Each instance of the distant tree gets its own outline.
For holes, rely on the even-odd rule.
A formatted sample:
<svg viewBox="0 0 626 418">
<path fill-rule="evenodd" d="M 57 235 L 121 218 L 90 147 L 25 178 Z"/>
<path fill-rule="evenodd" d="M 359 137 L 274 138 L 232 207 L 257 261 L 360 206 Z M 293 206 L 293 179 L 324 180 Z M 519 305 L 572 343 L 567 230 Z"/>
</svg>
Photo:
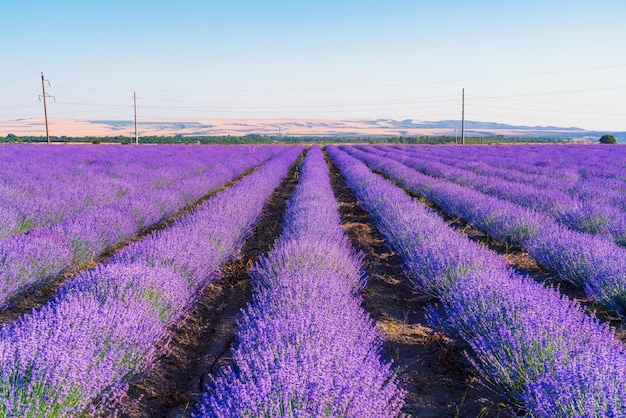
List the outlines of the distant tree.
<svg viewBox="0 0 626 418">
<path fill-rule="evenodd" d="M 605 134 L 600 138 L 599 142 L 603 144 L 614 144 L 617 142 L 615 137 L 614 136 L 609 134 Z"/>
<path fill-rule="evenodd" d="M 6 140 L 9 141 L 14 142 L 12 141 L 17 141 L 19 138 L 15 135 L 11 133 L 10 133 L 6 136 Z"/>
</svg>

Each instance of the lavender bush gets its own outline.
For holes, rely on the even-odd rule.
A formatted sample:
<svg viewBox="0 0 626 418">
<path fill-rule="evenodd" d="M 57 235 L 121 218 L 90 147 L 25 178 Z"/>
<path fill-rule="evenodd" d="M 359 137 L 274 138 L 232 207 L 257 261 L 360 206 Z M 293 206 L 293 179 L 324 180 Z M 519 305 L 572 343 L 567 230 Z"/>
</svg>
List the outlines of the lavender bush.
<svg viewBox="0 0 626 418">
<path fill-rule="evenodd" d="M 283 232 L 272 251 L 253 266 L 252 278 L 254 298 L 238 319 L 238 341 L 233 351 L 233 366 L 222 370 L 205 394 L 195 416 L 227 417 L 244 416 L 301 417 L 320 416 L 377 417 L 397 416 L 402 406 L 403 392 L 399 388 L 389 365 L 380 359 L 381 338 L 372 321 L 360 307 L 359 289 L 364 285 L 360 268 L 361 257 L 351 248 L 341 228 L 338 208 L 330 187 L 327 168 L 319 147 L 312 147 L 303 164 L 299 184 L 289 201 L 283 224 Z"/>
<path fill-rule="evenodd" d="M 8 186 L 15 187 L 17 195 L 20 190 L 33 189 L 34 199 L 25 191 L 20 201 L 14 200 L 15 213 L 22 213 L 25 203 L 60 199 L 67 216 L 62 220 L 40 222 L 54 224 L 44 227 L 30 228 L 27 233 L 10 235 L 0 240 L 0 277 L 3 284 L 0 288 L 0 309 L 5 308 L 15 299 L 66 270 L 86 265 L 108 248 L 130 238 L 140 230 L 161 220 L 253 167 L 283 149 L 277 146 L 261 148 L 247 146 L 229 148 L 193 147 L 194 153 L 183 147 L 175 147 L 131 149 L 130 153 L 134 160 L 124 154 L 119 159 L 127 165 L 117 166 L 113 161 L 118 148 L 107 148 L 103 155 L 86 152 L 84 147 L 62 147 L 68 156 L 67 161 L 48 161 L 44 167 L 50 169 L 52 177 L 41 185 L 34 183 L 20 184 L 21 177 L 4 172 L 5 193 Z M 25 161 L 15 159 L 22 154 L 17 152 L 8 160 L 14 165 L 19 161 L 22 169 L 41 179 L 41 168 L 27 164 L 31 148 L 25 147 L 21 152 L 26 154 Z M 94 176 L 94 186 L 88 190 L 80 180 L 79 187 L 69 187 L 68 182 L 77 181 L 76 177 Z M 119 179 L 128 180 L 122 175 L 125 168 L 139 177 L 128 179 L 130 186 L 120 183 Z M 99 176 L 112 180 L 112 188 L 105 182 L 95 180 Z M 52 151 L 48 151 L 47 157 L 60 157 Z M 37 154 L 31 157 L 37 162 L 43 157 Z M 67 165 L 68 161 L 79 164 L 79 168 Z M 75 174 L 69 176 L 58 170 L 66 170 Z M 154 158 L 161 157 L 166 161 L 154 162 Z M 42 237 L 55 237 L 52 241 Z M 176 155 L 180 158 L 176 165 Z"/>
<path fill-rule="evenodd" d="M 506 148 L 472 147 L 461 150 L 453 147 L 446 150 L 438 150 L 437 155 L 433 155 L 433 148 L 396 146 L 392 147 L 362 147 L 367 151 L 387 155 L 431 176 L 445 179 L 518 204 L 547 212 L 560 222 L 573 229 L 588 233 L 609 235 L 622 246 L 626 241 L 626 222 L 623 216 L 625 187 L 623 166 L 624 156 L 617 150 L 612 151 L 610 156 L 600 147 L 552 147 L 540 148 L 528 146 L 516 148 L 514 158 L 506 157 L 511 154 Z M 535 161 L 547 155 L 555 156 L 549 161 Z"/>
<path fill-rule="evenodd" d="M 140 374 L 150 366 L 157 352 L 157 345 L 166 343 L 168 327 L 188 311 L 202 286 L 218 278 L 220 265 L 234 257 L 251 230 L 267 200 L 303 149 L 291 148 L 266 163 L 254 173 L 205 202 L 196 211 L 164 230 L 126 248 L 109 264 L 83 273 L 65 284 L 53 299 L 42 308 L 0 329 L 0 416 L 46 417 L 89 415 L 125 390 L 126 382 Z M 145 257 L 144 244 L 152 247 L 151 257 Z M 193 247 L 195 260 L 185 252 Z M 199 230 L 197 225 L 207 225 Z"/>
<path fill-rule="evenodd" d="M 0 415 L 5 416 L 33 417 L 38 416 L 74 416 L 87 408 L 93 400 L 108 392 L 113 395 L 124 389 L 124 382 L 131 374 L 140 372 L 154 357 L 156 342 L 164 337 L 166 329 L 159 313 L 168 309 L 167 303 L 153 304 L 147 295 L 141 294 L 155 285 L 166 285 L 170 289 L 185 289 L 183 279 L 164 269 L 147 268 L 143 266 L 120 266 L 116 265 L 85 274 L 66 289 L 61 291 L 55 299 L 41 309 L 0 330 L 0 355 L 2 367 L 0 374 Z M 123 287 L 124 292 L 107 289 L 109 285 Z M 180 297 L 167 301 L 174 306 L 180 301 Z"/>
<path fill-rule="evenodd" d="M 626 375 L 622 370 L 626 362 L 626 351 L 609 327 L 587 315 L 576 305 L 554 291 L 547 289 L 538 290 L 538 285 L 533 281 L 501 273 L 472 275 L 453 286 L 442 302 L 445 318 L 438 312 L 433 310 L 432 319 L 468 341 L 475 356 L 473 362 L 485 380 L 510 398 L 515 399 L 534 416 L 591 416 L 609 416 L 611 410 L 622 410 L 623 398 L 626 394 Z M 567 405 L 573 398 L 594 399 L 594 404 Z M 597 367 L 603 368 L 604 374 L 598 376 Z M 607 392 L 606 387 L 614 388 Z"/>
<path fill-rule="evenodd" d="M 462 253 L 468 257 L 487 260 L 489 251 L 479 246 L 468 240 L 443 238 L 454 232 L 433 233 L 436 223 L 443 230 L 449 230 L 447 225 L 391 183 L 374 174 L 361 162 L 333 146 L 326 147 L 358 200 L 403 259 L 409 276 L 419 278 L 431 275 L 426 288 L 436 285 L 437 277 L 444 277 L 437 292 L 441 305 L 431 308 L 430 317 L 433 325 L 440 326 L 467 341 L 471 348 L 471 360 L 488 384 L 524 408 L 531 416 L 550 417 L 591 417 L 624 415 L 626 351 L 609 327 L 584 312 L 580 307 L 558 293 L 507 270 L 501 261 L 490 265 L 477 262 L 475 268 L 460 270 L 451 281 L 449 276 L 441 276 L 439 266 L 455 264 L 456 254 Z M 419 274 L 411 272 L 416 267 L 407 261 L 412 253 L 427 253 L 433 267 L 421 266 Z M 432 240 L 432 235 L 445 240 L 445 246 Z M 415 280 L 416 288 L 423 290 L 422 280 Z"/>
<path fill-rule="evenodd" d="M 47 229 L 35 228 L 25 234 L 8 239 L 0 244 L 0 296 L 0 308 L 5 308 L 18 296 L 31 288 L 37 286 L 62 272 L 71 262 L 73 256 L 71 243 L 64 236 Z"/>
<path fill-rule="evenodd" d="M 0 195 L 6 199 L 1 199 L 0 207 L 7 206 L 18 216 L 20 225 L 11 232 L 24 232 L 33 227 L 50 225 L 90 207 L 111 203 L 120 198 L 163 185 L 169 185 L 190 175 L 199 173 L 219 161 L 219 156 L 226 157 L 232 153 L 226 147 L 197 149 L 193 150 L 178 146 L 170 147 L 152 147 L 132 148 L 116 146 L 106 147 L 67 146 L 44 149 L 35 145 L 3 145 L 0 155 L 0 176 L 1 180 Z"/>
<path fill-rule="evenodd" d="M 463 219 L 497 239 L 512 245 L 524 248 L 540 264 L 548 268 L 564 279 L 577 286 L 598 303 L 621 314 L 626 313 L 626 250 L 605 237 L 582 233 L 566 228 L 544 214 L 522 207 L 511 202 L 501 200 L 455 184 L 427 176 L 393 160 L 378 155 L 366 153 L 349 147 L 342 147 L 349 153 L 366 162 L 370 167 L 385 174 L 412 193 L 420 195 L 435 203 L 452 215 Z"/>
</svg>

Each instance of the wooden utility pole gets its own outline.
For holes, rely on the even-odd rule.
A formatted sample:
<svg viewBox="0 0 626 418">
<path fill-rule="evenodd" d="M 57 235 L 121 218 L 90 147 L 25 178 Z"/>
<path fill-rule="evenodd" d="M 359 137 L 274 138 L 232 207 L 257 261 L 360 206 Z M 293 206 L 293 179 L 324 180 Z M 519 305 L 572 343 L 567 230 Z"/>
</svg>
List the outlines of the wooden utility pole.
<svg viewBox="0 0 626 418">
<path fill-rule="evenodd" d="M 465 116 L 465 98 L 464 87 L 462 90 L 462 120 L 461 133 L 462 145 L 465 145 L 465 134 L 464 130 Z"/>
<path fill-rule="evenodd" d="M 134 100 L 134 128 L 135 144 L 138 144 L 138 140 L 137 123 L 137 108 L 136 93 L 135 91 L 133 96 Z"/>
<path fill-rule="evenodd" d="M 42 88 L 42 94 L 44 110 L 46 132 L 46 134 L 47 143 L 51 144 L 49 133 L 48 119 L 47 108 L 46 99 L 47 95 L 45 91 L 45 80 L 43 72 L 41 72 Z"/>
</svg>

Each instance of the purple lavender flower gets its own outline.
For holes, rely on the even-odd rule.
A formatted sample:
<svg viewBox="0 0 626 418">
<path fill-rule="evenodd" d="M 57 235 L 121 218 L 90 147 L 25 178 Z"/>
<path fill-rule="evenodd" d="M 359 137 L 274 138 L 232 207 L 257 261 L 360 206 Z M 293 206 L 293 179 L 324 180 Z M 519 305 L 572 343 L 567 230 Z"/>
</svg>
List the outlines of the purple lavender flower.
<svg viewBox="0 0 626 418">
<path fill-rule="evenodd" d="M 195 416 L 229 417 L 238 416 L 306 417 L 314 416 L 385 417 L 397 416 L 402 406 L 402 392 L 393 376 L 390 365 L 380 361 L 381 336 L 371 320 L 361 308 L 357 293 L 363 284 L 359 256 L 353 250 L 342 232 L 337 204 L 330 188 L 327 168 L 319 147 L 312 147 L 302 166 L 300 183 L 288 202 L 283 231 L 273 250 L 255 264 L 252 275 L 254 299 L 239 317 L 238 341 L 233 352 L 233 366 L 222 370 L 205 393 Z"/>
<path fill-rule="evenodd" d="M 454 216 L 464 219 L 493 237 L 512 245 L 524 248 L 542 265 L 548 268 L 585 291 L 588 296 L 607 307 L 620 313 L 626 313 L 626 251 L 606 236 L 583 233 L 569 229 L 557 222 L 547 214 L 519 206 L 511 202 L 501 200 L 470 189 L 417 172 L 403 164 L 381 156 L 380 150 L 368 153 L 349 147 L 342 147 L 346 152 L 364 161 L 375 170 L 385 173 L 406 189 L 435 203 Z M 437 174 L 445 169 L 437 167 Z M 614 228 L 620 222 L 613 222 Z"/>
<path fill-rule="evenodd" d="M 72 256 L 72 251 L 70 243 L 64 236 L 49 230 L 37 228 L 30 231 L 26 234 L 14 236 L 0 241 L 0 308 L 6 308 L 14 298 L 26 291 L 34 289 L 47 280 L 60 274 L 70 263 Z"/>
<path fill-rule="evenodd" d="M 5 307 L 21 294 L 35 288 L 64 270 L 86 264 L 110 247 L 126 240 L 142 229 L 171 215 L 185 205 L 196 200 L 284 149 L 278 146 L 190 147 L 159 147 L 133 148 L 120 155 L 118 146 L 99 149 L 80 147 L 51 148 L 44 150 L 39 147 L 14 147 L 8 146 L 7 166 L 0 165 L 0 194 L 5 194 L 14 208 L 13 215 L 0 222 L 0 235 L 7 234 L 0 242 L 0 274 L 4 287 L 0 286 L 0 308 Z M 55 236 L 55 242 L 41 242 L 44 236 Z M 67 257 L 67 245 L 72 255 Z M 6 223 L 7 232 L 1 230 Z"/>
<path fill-rule="evenodd" d="M 177 222 L 173 226 L 149 237 L 155 247 L 162 249 L 178 240 L 179 248 L 193 250 L 194 261 L 185 253 L 146 253 L 133 257 L 133 252 L 142 250 L 140 243 L 127 247 L 109 264 L 84 273 L 67 282 L 45 306 L 0 329 L 0 415 L 25 417 L 48 416 L 77 416 L 99 407 L 99 403 L 110 402 L 122 393 L 128 380 L 139 375 L 151 365 L 157 353 L 157 345 L 166 342 L 168 326 L 187 312 L 202 285 L 218 277 L 219 266 L 235 255 L 256 221 L 265 203 L 303 148 L 289 148 L 235 185 L 203 203 L 198 210 Z M 230 210 L 233 216 L 225 223 Z M 39 233 L 35 230 L 23 236 Z"/>
<path fill-rule="evenodd" d="M 479 262 L 490 258 L 487 250 L 470 241 L 452 238 L 453 232 L 437 232 L 437 226 L 443 230 L 449 229 L 444 222 L 412 200 L 398 187 L 371 172 L 364 164 L 333 146 L 326 148 L 340 169 L 348 185 L 395 250 L 404 258 L 406 272 L 414 278 L 417 289 L 437 295 L 441 305 L 430 310 L 431 323 L 467 341 L 471 348 L 470 359 L 488 384 L 521 406 L 534 416 L 623 416 L 626 396 L 626 377 L 623 366 L 626 362 L 626 351 L 609 327 L 586 313 L 579 306 L 552 289 L 545 288 L 535 282 L 508 271 L 502 262 Z M 464 263 L 476 266 L 470 269 L 457 269 L 454 276 L 440 274 L 443 266 L 454 266 L 459 253 L 470 259 Z M 408 262 L 413 254 L 426 254 L 424 263 Z M 349 151 L 374 165 L 378 164 L 375 158 L 369 159 L 353 150 Z M 411 176 L 393 176 L 401 182 L 408 182 Z M 433 237 L 443 241 L 447 246 L 434 242 Z M 387 167 L 381 162 L 377 167 Z"/>
</svg>

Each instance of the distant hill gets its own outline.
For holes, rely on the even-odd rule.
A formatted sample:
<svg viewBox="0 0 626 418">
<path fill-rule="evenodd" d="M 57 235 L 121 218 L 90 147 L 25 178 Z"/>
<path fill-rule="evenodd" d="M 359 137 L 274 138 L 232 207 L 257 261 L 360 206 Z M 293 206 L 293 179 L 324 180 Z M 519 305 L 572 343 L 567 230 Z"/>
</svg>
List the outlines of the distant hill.
<svg viewBox="0 0 626 418">
<path fill-rule="evenodd" d="M 297 119 L 171 119 L 142 120 L 138 122 L 138 132 L 140 136 L 156 135 L 161 136 L 219 136 L 223 135 L 242 136 L 251 134 L 293 136 L 340 136 L 344 137 L 391 136 L 452 136 L 461 134 L 461 122 L 457 120 L 432 121 L 380 119 L 368 120 L 363 119 L 343 120 Z M 594 132 L 575 127 L 537 126 L 517 126 L 493 122 L 465 121 L 465 136 L 518 136 L 597 141 L 602 134 L 611 133 L 621 142 L 626 142 L 626 132 Z M 127 120 L 50 119 L 50 135 L 71 137 L 86 136 L 134 136 L 134 122 Z M 10 121 L 0 121 L 0 138 L 9 134 L 20 135 L 44 135 L 45 131 L 43 119 L 23 119 Z"/>
</svg>

